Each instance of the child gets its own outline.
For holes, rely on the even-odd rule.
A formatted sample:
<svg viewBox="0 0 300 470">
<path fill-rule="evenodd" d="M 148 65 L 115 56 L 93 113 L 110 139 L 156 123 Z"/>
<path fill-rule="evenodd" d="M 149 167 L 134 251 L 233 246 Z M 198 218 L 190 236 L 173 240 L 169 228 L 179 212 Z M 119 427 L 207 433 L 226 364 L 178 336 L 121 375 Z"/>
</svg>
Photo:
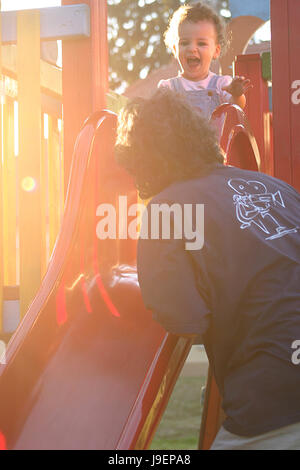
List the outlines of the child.
<svg viewBox="0 0 300 470">
<path fill-rule="evenodd" d="M 226 46 L 225 26 L 221 18 L 210 8 L 200 2 L 193 5 L 183 5 L 173 15 L 170 21 L 169 26 L 165 34 L 165 43 L 171 50 L 179 63 L 181 71 L 178 77 L 160 81 L 157 87 L 167 87 L 174 91 L 186 94 L 188 101 L 200 111 L 208 120 L 216 107 L 223 103 L 228 102 L 239 105 L 241 109 L 245 107 L 246 101 L 244 94 L 251 86 L 250 81 L 242 77 L 219 76 L 210 71 L 211 62 L 219 57 Z"/>
</svg>

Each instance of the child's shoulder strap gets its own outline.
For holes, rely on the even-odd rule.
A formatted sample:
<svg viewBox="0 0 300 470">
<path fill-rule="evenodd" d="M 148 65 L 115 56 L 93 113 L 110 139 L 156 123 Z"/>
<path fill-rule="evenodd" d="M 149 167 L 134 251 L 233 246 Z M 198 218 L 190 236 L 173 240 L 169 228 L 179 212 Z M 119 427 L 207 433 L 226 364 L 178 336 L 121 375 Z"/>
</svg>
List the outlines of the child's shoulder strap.
<svg viewBox="0 0 300 470">
<path fill-rule="evenodd" d="M 216 89 L 217 88 L 217 84 L 218 80 L 222 77 L 220 75 L 214 74 L 213 74 L 208 84 L 208 88 L 212 89 Z"/>
<path fill-rule="evenodd" d="M 170 79 L 169 80 L 171 90 L 172 90 L 176 92 L 180 92 L 184 91 L 184 88 L 181 81 L 181 77 L 174 77 Z"/>
</svg>

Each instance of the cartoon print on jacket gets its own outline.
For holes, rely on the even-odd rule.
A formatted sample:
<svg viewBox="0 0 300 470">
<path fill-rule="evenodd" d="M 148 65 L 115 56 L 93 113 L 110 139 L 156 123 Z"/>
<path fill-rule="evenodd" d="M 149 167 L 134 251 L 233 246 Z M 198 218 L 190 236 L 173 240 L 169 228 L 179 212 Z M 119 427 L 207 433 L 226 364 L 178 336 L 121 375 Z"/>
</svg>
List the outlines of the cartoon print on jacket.
<svg viewBox="0 0 300 470">
<path fill-rule="evenodd" d="M 265 240 L 270 240 L 282 237 L 288 234 L 297 232 L 298 227 L 288 228 L 280 224 L 272 214 L 272 207 L 280 206 L 285 209 L 285 205 L 281 194 L 279 190 L 274 193 L 269 193 L 266 187 L 263 183 L 256 181 L 248 181 L 238 178 L 228 180 L 228 184 L 237 194 L 233 195 L 233 200 L 236 210 L 236 215 L 239 222 L 241 223 L 240 228 L 244 229 L 254 224 L 269 236 Z M 273 233 L 270 230 L 272 229 Z"/>
</svg>

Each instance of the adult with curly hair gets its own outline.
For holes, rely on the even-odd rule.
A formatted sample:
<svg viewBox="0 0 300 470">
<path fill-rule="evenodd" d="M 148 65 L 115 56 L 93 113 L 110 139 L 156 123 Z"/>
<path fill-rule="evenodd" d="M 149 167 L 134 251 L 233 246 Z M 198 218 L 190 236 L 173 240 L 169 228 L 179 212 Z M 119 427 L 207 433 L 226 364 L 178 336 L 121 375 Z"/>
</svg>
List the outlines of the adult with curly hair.
<svg viewBox="0 0 300 470">
<path fill-rule="evenodd" d="M 177 335 L 202 337 L 223 401 L 222 405 L 227 417 L 213 445 L 213 449 L 300 449 L 300 371 L 294 348 L 300 338 L 300 194 L 285 182 L 264 174 L 223 165 L 217 140 L 209 124 L 179 96 L 168 90 L 160 89 L 150 100 L 139 100 L 131 104 L 120 114 L 116 150 L 117 161 L 132 174 L 142 197 L 153 197 L 146 208 L 151 223 L 152 207 L 165 205 L 181 207 L 183 215 L 187 206 L 204 207 L 204 227 L 198 225 L 189 211 L 190 220 L 182 219 L 204 233 L 204 242 L 201 249 L 186 250 L 186 237 L 184 229 L 181 237 L 141 237 L 138 246 L 138 272 L 140 285 L 145 305 L 152 310 L 154 318 L 168 331 Z M 170 210 L 170 224 L 174 225 L 177 212 Z"/>
<path fill-rule="evenodd" d="M 141 198 L 148 198 L 158 193 L 171 183 L 206 173 L 218 164 L 223 163 L 224 157 L 217 141 L 213 128 L 201 118 L 197 112 L 192 110 L 190 106 L 181 95 L 173 93 L 166 89 L 160 89 L 150 101 L 139 98 L 132 101 L 120 113 L 118 123 L 118 135 L 116 145 L 116 152 L 119 163 L 123 166 L 134 176 Z"/>
</svg>

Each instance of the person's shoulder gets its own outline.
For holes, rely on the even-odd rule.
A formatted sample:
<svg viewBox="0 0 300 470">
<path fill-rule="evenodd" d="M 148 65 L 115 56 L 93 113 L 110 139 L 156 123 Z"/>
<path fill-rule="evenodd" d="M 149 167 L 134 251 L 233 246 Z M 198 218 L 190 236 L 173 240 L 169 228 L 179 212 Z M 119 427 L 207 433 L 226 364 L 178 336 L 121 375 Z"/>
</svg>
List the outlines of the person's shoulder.
<svg viewBox="0 0 300 470">
<path fill-rule="evenodd" d="M 230 82 L 233 80 L 232 76 L 228 75 L 221 75 L 215 74 L 219 77 L 218 78 L 219 81 Z"/>
<path fill-rule="evenodd" d="M 149 207 L 153 205 L 158 205 L 162 204 L 167 203 L 169 204 L 173 202 L 173 193 L 174 192 L 170 191 L 170 187 L 169 187 L 162 189 L 159 193 L 155 194 L 150 200 L 147 205 L 147 207 Z"/>
<path fill-rule="evenodd" d="M 269 182 L 273 184 L 278 187 L 278 189 L 286 190 L 298 198 L 300 202 L 300 194 L 296 189 L 295 187 L 291 186 L 292 185 L 276 177 L 264 174 L 265 180 L 267 182 Z M 259 173 L 260 175 L 263 173 Z"/>
<path fill-rule="evenodd" d="M 214 86 L 220 95 L 221 97 L 221 102 L 230 102 L 231 98 L 231 96 L 227 91 L 223 90 L 223 88 L 229 86 L 232 81 L 232 77 L 228 75 L 220 75 L 213 73 L 212 72 L 211 79 L 212 80 L 214 80 Z"/>
<path fill-rule="evenodd" d="M 232 77 L 228 75 L 221 75 L 215 74 L 215 75 L 217 78 L 217 84 L 218 88 L 222 89 L 222 87 L 227 86 L 232 82 Z"/>
<path fill-rule="evenodd" d="M 217 174 L 218 170 L 222 168 L 223 165 L 218 165 L 208 173 L 204 175 L 188 179 L 185 179 L 175 182 L 163 189 L 150 200 L 149 205 L 157 205 L 166 203 L 168 204 L 172 204 L 176 202 L 180 204 L 185 202 L 189 199 L 195 194 L 200 197 L 205 197 L 209 191 L 210 188 L 213 193 L 213 185 L 214 179 Z"/>
<path fill-rule="evenodd" d="M 161 79 L 158 84 L 157 87 L 160 88 L 167 88 L 172 89 L 172 85 L 176 77 L 171 77 L 173 78 L 165 79 Z"/>
<path fill-rule="evenodd" d="M 266 185 L 271 185 L 279 190 L 286 190 L 292 193 L 300 199 L 300 195 L 298 191 L 292 186 L 288 183 L 276 177 L 260 172 L 251 170 L 241 169 L 237 167 L 226 166 L 224 167 L 230 171 L 227 173 L 232 173 L 232 175 L 237 176 L 246 180 L 252 182 L 256 180 Z"/>
</svg>

